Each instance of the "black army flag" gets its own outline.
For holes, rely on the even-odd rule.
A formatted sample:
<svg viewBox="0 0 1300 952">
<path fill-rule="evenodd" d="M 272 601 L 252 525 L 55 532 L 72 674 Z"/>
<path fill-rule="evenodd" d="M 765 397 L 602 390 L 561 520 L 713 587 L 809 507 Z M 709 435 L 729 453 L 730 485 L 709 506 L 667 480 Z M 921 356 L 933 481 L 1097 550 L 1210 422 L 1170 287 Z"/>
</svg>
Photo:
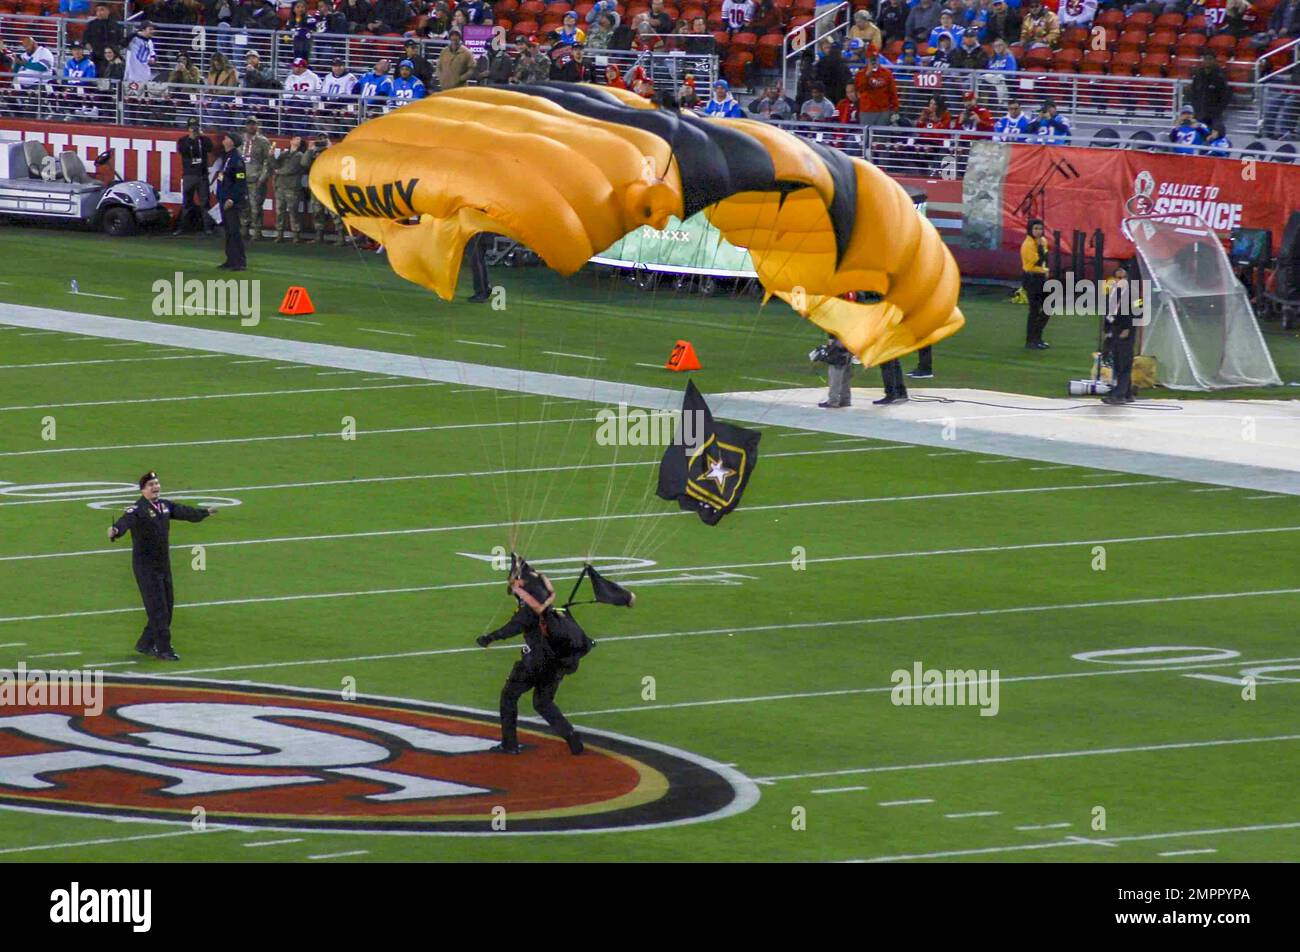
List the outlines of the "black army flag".
<svg viewBox="0 0 1300 952">
<path fill-rule="evenodd" d="M 706 524 L 715 525 L 739 504 L 757 461 L 757 449 L 761 434 L 757 431 L 715 421 L 702 395 L 691 380 L 687 385 L 683 401 L 678 438 L 665 452 L 660 465 L 658 495 L 662 498 L 677 501 L 682 509 L 695 511 Z"/>
</svg>

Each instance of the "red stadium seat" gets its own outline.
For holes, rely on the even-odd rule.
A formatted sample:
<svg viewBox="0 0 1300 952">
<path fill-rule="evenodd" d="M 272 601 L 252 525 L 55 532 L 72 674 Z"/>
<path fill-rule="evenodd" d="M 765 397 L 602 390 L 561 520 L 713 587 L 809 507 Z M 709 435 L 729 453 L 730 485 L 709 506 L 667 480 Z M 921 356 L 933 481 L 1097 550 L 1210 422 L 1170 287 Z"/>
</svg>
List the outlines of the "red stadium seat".
<svg viewBox="0 0 1300 952">
<path fill-rule="evenodd" d="M 799 27 L 811 21 L 813 17 L 803 13 L 799 13 L 791 17 L 788 32 L 792 32 Z"/>
<path fill-rule="evenodd" d="M 1138 74 L 1142 76 L 1155 77 L 1163 77 L 1170 64 L 1170 56 L 1166 53 L 1148 53 L 1143 56 L 1139 65 Z"/>
<path fill-rule="evenodd" d="M 557 17 L 562 20 L 564 14 L 569 13 L 573 9 L 572 5 L 565 0 L 551 0 L 546 5 L 545 13 L 548 18 L 553 18 Z"/>
<path fill-rule="evenodd" d="M 1115 48 L 1118 51 L 1135 51 L 1143 49 L 1147 44 L 1148 36 L 1147 32 L 1143 30 L 1126 30 L 1118 39 Z"/>
<path fill-rule="evenodd" d="M 1251 83 L 1255 81 L 1255 63 L 1251 61 L 1234 61 L 1227 62 L 1225 69 L 1229 82 L 1238 83 Z"/>
<path fill-rule="evenodd" d="M 730 46 L 730 35 L 723 31 L 717 31 L 712 34 L 715 40 L 715 48 L 719 57 L 724 57 Z"/>
<path fill-rule="evenodd" d="M 1021 62 L 1022 67 L 1026 69 L 1031 69 L 1037 67 L 1045 70 L 1051 61 L 1053 55 L 1053 51 L 1047 48 L 1040 47 L 1026 51 Z"/>
<path fill-rule="evenodd" d="M 817 4 L 816 0 L 793 0 L 792 9 L 793 13 L 815 15 Z"/>
<path fill-rule="evenodd" d="M 1154 22 L 1155 29 L 1169 29 L 1177 31 L 1183 27 L 1185 19 L 1184 14 L 1176 13 L 1164 13 L 1157 17 Z"/>
<path fill-rule="evenodd" d="M 1102 12 L 1095 18 L 1094 23 L 1104 28 L 1117 28 L 1124 23 L 1124 15 L 1121 10 L 1111 9 Z"/>
<path fill-rule="evenodd" d="M 1200 59 L 1180 56 L 1175 59 L 1170 70 L 1169 75 L 1181 79 L 1186 79 L 1190 78 L 1194 70 L 1200 66 Z"/>
<path fill-rule="evenodd" d="M 1206 48 L 1212 51 L 1217 55 L 1230 55 L 1234 53 L 1237 45 L 1237 39 L 1229 34 L 1219 34 L 1210 38 L 1206 44 Z"/>
<path fill-rule="evenodd" d="M 730 53 L 722 67 L 725 77 L 733 87 L 740 87 L 744 85 L 744 67 L 753 60 L 753 54 L 747 53 Z"/>
<path fill-rule="evenodd" d="M 1202 15 L 1198 15 L 1190 18 L 1184 22 L 1182 30 L 1184 34 L 1192 32 L 1208 33 L 1208 20 Z"/>
<path fill-rule="evenodd" d="M 1120 34 L 1116 28 L 1111 27 L 1105 29 L 1105 39 L 1107 47 L 1112 50 L 1116 48 Z"/>
<path fill-rule="evenodd" d="M 533 20 L 523 20 L 514 24 L 512 35 L 517 39 L 527 39 L 537 34 L 539 30 L 538 24 Z"/>
<path fill-rule="evenodd" d="M 1018 64 L 1022 62 L 1024 57 L 1024 50 L 1021 44 L 1017 43 L 1009 45 L 1008 51 Z M 900 51 L 901 49 L 901 42 L 900 44 Z"/>
<path fill-rule="evenodd" d="M 1134 52 L 1128 53 L 1117 53 L 1114 58 L 1108 50 L 1088 50 L 1083 55 L 1083 61 L 1080 67 L 1080 72 L 1091 73 L 1104 73 L 1108 66 L 1113 63 L 1114 59 L 1123 56 L 1132 56 L 1136 58 L 1138 54 Z"/>
<path fill-rule="evenodd" d="M 1189 38 L 1183 37 L 1181 41 L 1177 34 L 1171 31 L 1160 30 L 1151 34 L 1146 48 L 1151 51 L 1157 51 L 1171 49 L 1177 44 Z M 1198 35 L 1194 35 L 1203 43 L 1205 37 Z"/>
<path fill-rule="evenodd" d="M 1056 51 L 1052 59 L 1052 70 L 1056 72 L 1076 72 L 1085 55 L 1077 49 L 1062 49 Z"/>
<path fill-rule="evenodd" d="M 1110 72 L 1114 75 L 1135 75 L 1142 57 L 1136 52 L 1121 52 L 1114 55 L 1110 61 Z"/>
<path fill-rule="evenodd" d="M 707 8 L 699 5 L 692 5 L 687 7 L 682 14 L 682 18 L 688 21 L 692 21 L 697 18 L 707 18 Z"/>
<path fill-rule="evenodd" d="M 1155 16 L 1148 12 L 1136 12 L 1125 17 L 1123 21 L 1125 31 L 1133 29 L 1149 30 L 1155 20 Z"/>
<path fill-rule="evenodd" d="M 540 0 L 524 0 L 520 5 L 520 9 L 525 13 L 530 14 L 535 19 L 540 19 L 545 12 L 547 6 Z"/>
<path fill-rule="evenodd" d="M 896 61 L 901 54 L 904 41 L 895 39 L 887 43 L 884 52 L 886 56 L 892 61 Z"/>
<path fill-rule="evenodd" d="M 1087 48 L 1091 34 L 1090 30 L 1084 27 L 1070 27 L 1063 31 L 1061 40 L 1062 46 L 1083 49 Z"/>
<path fill-rule="evenodd" d="M 518 0 L 497 0 L 493 7 L 494 13 L 507 15 L 512 14 L 519 9 L 519 4 Z"/>
<path fill-rule="evenodd" d="M 732 37 L 731 48 L 733 52 L 753 53 L 758 41 L 757 35 L 751 32 L 739 32 Z"/>
<path fill-rule="evenodd" d="M 1207 39 L 1204 34 L 1193 33 L 1185 35 L 1177 40 L 1177 47 L 1176 52 L 1179 57 L 1197 57 L 1202 55 L 1207 45 Z"/>
<path fill-rule="evenodd" d="M 783 43 L 783 36 L 779 34 L 768 34 L 759 38 L 756 50 L 756 59 L 762 69 L 773 69 L 778 67 Z"/>
</svg>

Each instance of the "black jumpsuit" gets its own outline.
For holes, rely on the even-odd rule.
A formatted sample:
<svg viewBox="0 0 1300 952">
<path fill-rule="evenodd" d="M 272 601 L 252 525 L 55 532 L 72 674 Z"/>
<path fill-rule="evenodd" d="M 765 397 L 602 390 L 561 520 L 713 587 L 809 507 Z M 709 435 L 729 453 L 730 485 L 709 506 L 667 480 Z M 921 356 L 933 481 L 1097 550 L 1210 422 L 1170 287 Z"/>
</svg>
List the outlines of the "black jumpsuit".
<svg viewBox="0 0 1300 952">
<path fill-rule="evenodd" d="M 168 653 L 171 649 L 170 630 L 174 601 L 169 545 L 170 522 L 173 518 L 191 522 L 200 522 L 210 514 L 209 510 L 190 507 L 161 498 L 155 504 L 142 497 L 113 525 L 116 539 L 130 530 L 132 537 L 133 570 L 147 615 L 147 623 L 136 647 L 138 651 Z"/>
<path fill-rule="evenodd" d="M 514 664 L 503 687 L 500 698 L 500 709 L 503 747 L 510 748 L 517 746 L 517 711 L 519 698 L 529 690 L 533 690 L 533 707 L 559 736 L 568 740 L 574 733 L 574 729 L 555 703 L 555 697 L 564 675 L 577 672 L 578 660 L 558 657 L 549 641 L 542 619 L 526 605 L 522 605 L 505 625 L 484 637 L 486 641 L 492 642 L 523 634 L 525 642 L 521 659 Z M 543 613 L 543 619 L 553 613 L 549 610 Z"/>
</svg>

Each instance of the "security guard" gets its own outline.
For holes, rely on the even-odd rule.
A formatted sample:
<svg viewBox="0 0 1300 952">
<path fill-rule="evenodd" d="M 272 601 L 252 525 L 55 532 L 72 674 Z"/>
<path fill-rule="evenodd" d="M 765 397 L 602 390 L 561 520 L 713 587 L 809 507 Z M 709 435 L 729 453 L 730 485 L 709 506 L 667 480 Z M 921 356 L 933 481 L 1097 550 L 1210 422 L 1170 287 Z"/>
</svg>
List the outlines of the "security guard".
<svg viewBox="0 0 1300 952">
<path fill-rule="evenodd" d="M 1131 300 L 1126 269 L 1121 266 L 1114 271 L 1113 278 L 1106 282 L 1106 314 L 1105 318 L 1106 338 L 1113 364 L 1114 384 L 1110 392 L 1101 398 L 1102 402 L 1111 405 L 1120 405 L 1135 402 L 1132 382 L 1135 336 L 1132 311 L 1135 306 L 1140 306 L 1141 302 Z"/>
<path fill-rule="evenodd" d="M 572 651 L 565 634 L 577 625 L 572 619 L 551 607 L 555 599 L 554 588 L 545 576 L 530 569 L 521 560 L 511 575 L 509 590 L 517 599 L 518 609 L 507 623 L 495 631 L 478 637 L 475 642 L 484 649 L 496 641 L 523 634 L 525 642 L 521 659 L 512 667 L 500 696 L 502 743 L 491 749 L 497 752 L 513 754 L 521 753 L 516 731 L 518 699 L 532 689 L 534 708 L 558 735 L 566 740 L 572 754 L 581 755 L 584 749 L 583 741 L 555 703 L 555 695 L 564 676 L 576 672 L 581 654 Z"/>
<path fill-rule="evenodd" d="M 1039 219 L 1031 219 L 1028 224 L 1028 233 L 1021 246 L 1022 281 L 1028 302 L 1028 310 L 1025 348 L 1043 350 L 1050 346 L 1041 339 L 1049 318 L 1044 312 L 1045 291 L 1044 286 L 1049 272 L 1048 263 L 1048 250 L 1044 222 Z"/>
<path fill-rule="evenodd" d="M 249 202 L 249 192 L 246 166 L 240 152 L 241 140 L 237 133 L 230 132 L 223 137 L 224 160 L 218 181 L 217 194 L 225 237 L 225 261 L 217 267 L 222 270 L 245 271 L 247 266 L 243 238 L 241 215 Z"/>
<path fill-rule="evenodd" d="M 108 540 L 114 541 L 130 531 L 132 535 L 133 570 L 147 615 L 147 623 L 136 645 L 136 651 L 164 660 L 180 660 L 172 648 L 170 631 L 174 602 L 169 543 L 169 531 L 172 518 L 197 523 L 213 514 L 214 510 L 195 508 L 161 498 L 161 485 L 156 473 L 149 471 L 138 480 L 143 495 L 108 530 Z"/>
</svg>

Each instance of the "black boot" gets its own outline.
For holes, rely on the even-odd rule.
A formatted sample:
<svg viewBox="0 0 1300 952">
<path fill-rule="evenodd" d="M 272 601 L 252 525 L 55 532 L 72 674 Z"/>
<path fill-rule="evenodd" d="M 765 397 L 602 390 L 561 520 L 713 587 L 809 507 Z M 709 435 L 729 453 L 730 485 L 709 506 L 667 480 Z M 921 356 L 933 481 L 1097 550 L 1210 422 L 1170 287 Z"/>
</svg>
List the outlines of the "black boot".
<svg viewBox="0 0 1300 952">
<path fill-rule="evenodd" d="M 516 755 L 521 754 L 521 749 L 517 744 L 508 746 L 502 742 L 489 749 L 489 752 Z"/>
<path fill-rule="evenodd" d="M 584 751 L 584 745 L 582 739 L 575 730 L 566 739 L 572 755 L 581 755 Z"/>
</svg>

